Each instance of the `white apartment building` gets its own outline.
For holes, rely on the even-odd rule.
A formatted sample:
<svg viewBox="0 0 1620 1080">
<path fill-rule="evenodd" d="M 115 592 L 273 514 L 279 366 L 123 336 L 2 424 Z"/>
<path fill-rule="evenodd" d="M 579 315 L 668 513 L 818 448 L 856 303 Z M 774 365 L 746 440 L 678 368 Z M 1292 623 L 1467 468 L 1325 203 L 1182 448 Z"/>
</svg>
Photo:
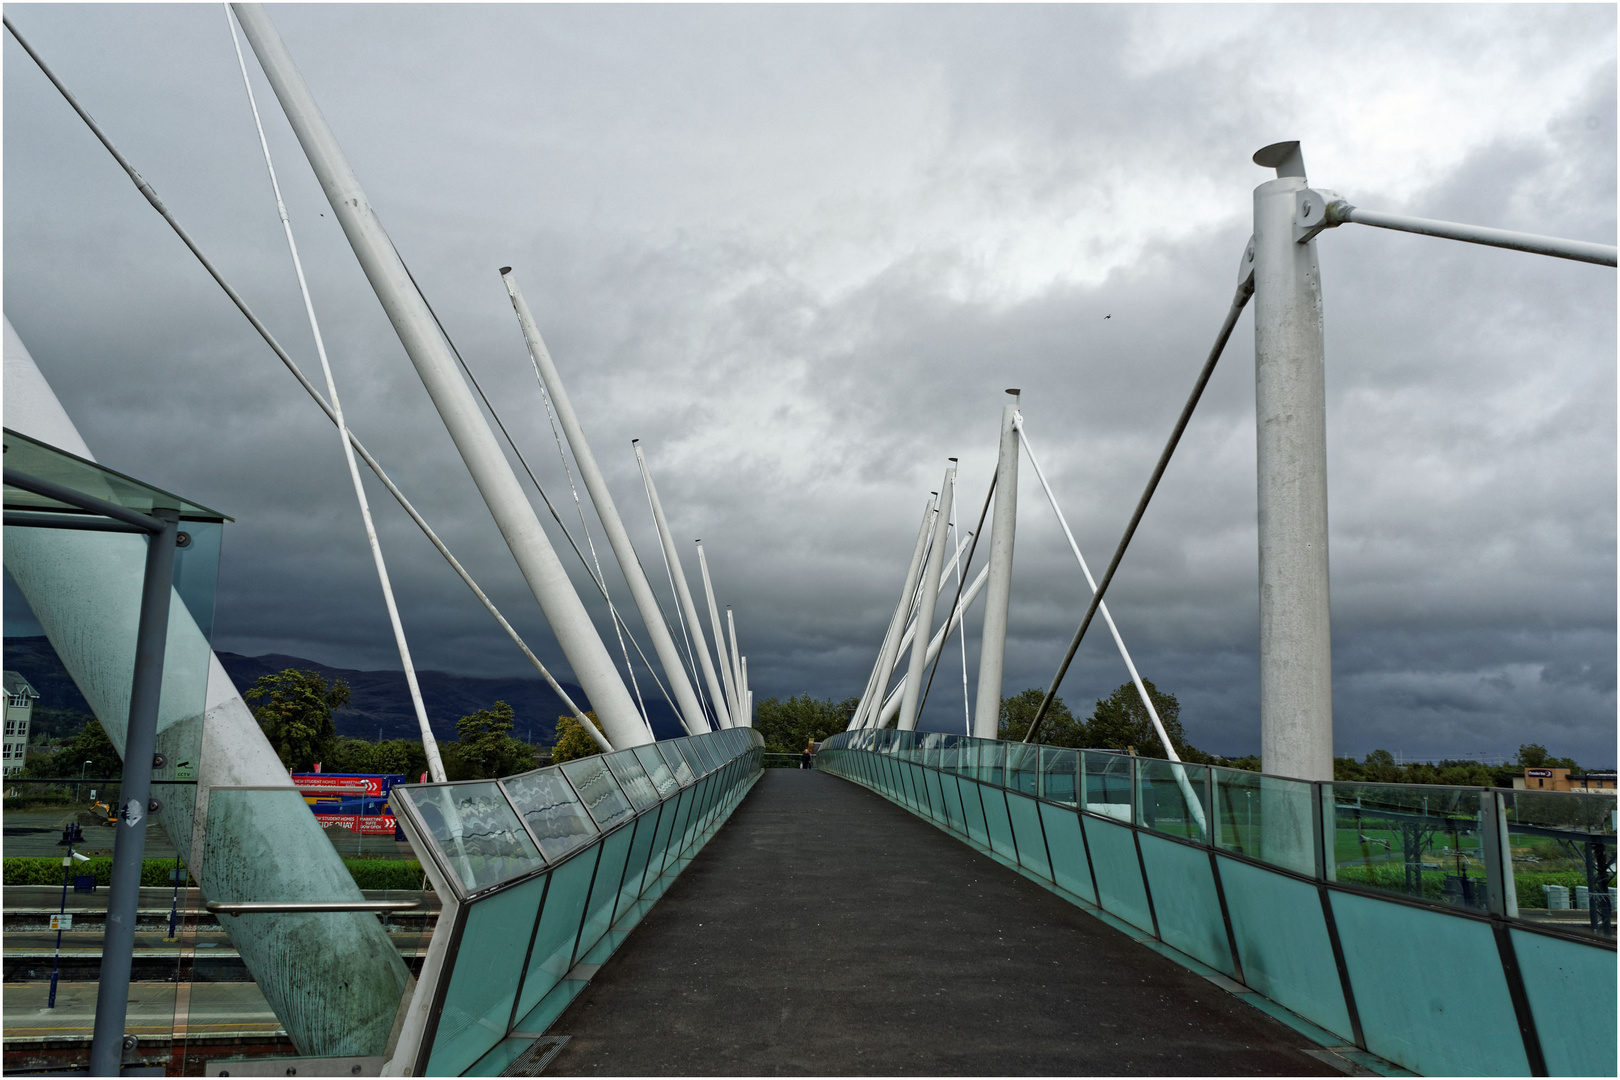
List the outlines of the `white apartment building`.
<svg viewBox="0 0 1620 1080">
<path fill-rule="evenodd" d="M 0 759 L 4 775 L 10 776 L 22 771 L 29 737 L 33 703 L 40 695 L 19 672 L 3 671 L 3 684 L 6 698 L 5 709 L 3 755 Z"/>
</svg>

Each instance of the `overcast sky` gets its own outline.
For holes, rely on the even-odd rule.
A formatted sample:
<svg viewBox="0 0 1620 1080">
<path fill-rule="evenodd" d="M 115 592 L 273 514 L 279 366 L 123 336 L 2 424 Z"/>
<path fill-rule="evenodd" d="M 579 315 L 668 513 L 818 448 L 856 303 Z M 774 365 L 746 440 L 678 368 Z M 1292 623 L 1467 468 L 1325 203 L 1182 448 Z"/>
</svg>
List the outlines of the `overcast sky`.
<svg viewBox="0 0 1620 1080">
<path fill-rule="evenodd" d="M 1088 559 L 1101 572 L 1226 309 L 1250 225 L 1257 147 L 1299 138 L 1311 180 L 1367 207 L 1613 243 L 1616 235 L 1616 15 L 1614 6 L 608 7 L 297 5 L 270 11 L 392 237 L 560 510 L 572 503 L 498 267 L 514 266 L 647 566 L 668 593 L 629 439 L 641 438 L 683 551 L 704 539 L 722 603 L 733 603 L 756 694 L 858 695 L 898 592 L 926 494 L 960 456 L 964 514 L 977 512 L 993 467 L 1003 387 L 1021 386 L 1027 428 Z M 1358 755 L 1382 746 L 1409 756 L 1508 755 L 1529 740 L 1603 767 L 1616 761 L 1616 280 L 1614 270 L 1349 226 L 1319 238 L 1325 298 L 1336 751 Z M 9 36 L 4 51 L 4 309 L 101 460 L 228 513 L 215 647 L 372 668 L 399 666 L 334 431 Z M 220 6 L 7 5 L 5 9 L 312 376 L 318 369 Z M 1180 698 L 1189 740 L 1219 753 L 1259 746 L 1252 318 L 1244 317 L 1109 596 L 1142 673 Z M 556 645 L 249 55 L 278 168 L 351 424 L 544 659 L 563 665 Z M 373 483 L 372 500 L 418 666 L 477 675 L 532 670 L 386 494 Z M 1023 469 L 1005 693 L 1049 681 L 1088 595 L 1029 468 Z M 1124 666 L 1099 626 L 1061 690 L 1080 714 L 1125 679 Z M 954 647 L 929 700 L 924 726 L 962 725 L 961 659 Z M 978 611 L 968 621 L 970 678 L 977 670 Z"/>
</svg>

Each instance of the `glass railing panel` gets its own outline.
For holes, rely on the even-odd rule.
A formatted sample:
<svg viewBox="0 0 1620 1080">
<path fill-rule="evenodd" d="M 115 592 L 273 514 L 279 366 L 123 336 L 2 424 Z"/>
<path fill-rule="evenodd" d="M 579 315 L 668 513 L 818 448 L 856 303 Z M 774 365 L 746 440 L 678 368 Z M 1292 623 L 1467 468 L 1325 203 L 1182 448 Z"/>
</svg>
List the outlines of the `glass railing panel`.
<svg viewBox="0 0 1620 1080">
<path fill-rule="evenodd" d="M 1132 763 L 1135 759 L 1128 755 L 1091 751 L 1081 751 L 1082 810 L 1126 822 L 1132 821 Z"/>
<path fill-rule="evenodd" d="M 505 1036 L 519 982 L 546 883 L 543 876 L 497 892 L 470 905 L 449 976 L 428 1066 L 431 1075 L 453 1075 L 461 1073 Z"/>
<path fill-rule="evenodd" d="M 1153 830 L 1190 839 L 1204 840 L 1207 836 L 1209 816 L 1206 783 L 1208 769 L 1203 766 L 1150 758 L 1137 758 L 1139 823 Z"/>
<path fill-rule="evenodd" d="M 1340 882 L 1481 911 L 1487 910 L 1485 865 L 1481 857 L 1481 812 L 1485 793 L 1481 789 L 1453 788 L 1430 785 L 1386 785 L 1336 783 L 1323 785 L 1324 843 L 1334 878 Z"/>
<path fill-rule="evenodd" d="M 694 778 L 700 778 L 713 770 L 713 764 L 704 756 L 694 740 L 690 739 L 680 739 L 672 741 L 671 746 L 683 756 L 690 766 Z"/>
<path fill-rule="evenodd" d="M 960 736 L 950 735 L 943 738 L 938 753 L 937 767 L 943 771 L 956 772 L 959 756 Z"/>
<path fill-rule="evenodd" d="M 713 771 L 723 760 L 707 736 L 700 735 L 682 741 L 682 745 L 692 754 L 695 754 L 704 765 L 704 772 Z"/>
<path fill-rule="evenodd" d="M 1312 788 L 1311 783 L 1220 767 L 1212 769 L 1215 810 L 1215 844 L 1224 850 L 1256 859 L 1305 875 L 1315 875 L 1315 856 L 1312 819 Z"/>
<path fill-rule="evenodd" d="M 601 830 L 606 831 L 634 814 L 635 810 L 618 785 L 601 754 L 564 762 L 560 767 L 571 783 L 590 816 Z"/>
<path fill-rule="evenodd" d="M 394 788 L 391 799 L 409 800 L 409 805 L 435 845 L 435 854 L 444 868 L 470 892 L 545 866 L 545 861 L 519 821 L 516 813 L 494 781 Z"/>
<path fill-rule="evenodd" d="M 979 749 L 977 778 L 983 782 L 1001 786 L 1005 781 L 1004 772 L 1007 744 L 998 741 L 986 740 L 979 740 Z"/>
<path fill-rule="evenodd" d="M 553 769 L 545 769 L 508 778 L 502 781 L 511 799 L 548 861 L 555 862 L 576 848 L 594 839 L 601 832 L 561 772 Z"/>
<path fill-rule="evenodd" d="M 1039 794 L 1045 799 L 1072 806 L 1077 804 L 1078 778 L 1078 752 L 1070 749 L 1042 747 L 1039 760 L 1040 776 Z"/>
<path fill-rule="evenodd" d="M 655 744 L 645 744 L 633 748 L 633 752 L 645 771 L 661 798 L 667 798 L 679 789 L 680 785 L 665 759 Z"/>
<path fill-rule="evenodd" d="M 661 741 L 653 745 L 663 758 L 680 787 L 689 786 L 695 779 L 693 768 L 686 757 L 682 755 L 674 741 Z"/>
<path fill-rule="evenodd" d="M 621 788 L 638 811 L 647 809 L 659 801 L 658 789 L 633 751 L 626 750 L 604 755 L 603 759 L 612 771 Z"/>
<path fill-rule="evenodd" d="M 1006 762 L 1006 785 L 1009 789 L 1031 795 L 1037 794 L 1039 783 L 1040 744 L 1008 743 L 1005 748 Z"/>
<path fill-rule="evenodd" d="M 1615 936 L 1616 884 L 1616 829 L 1617 798 L 1614 794 L 1518 791 L 1502 793 L 1512 876 L 1511 891 L 1520 920 L 1613 940 Z"/>
</svg>

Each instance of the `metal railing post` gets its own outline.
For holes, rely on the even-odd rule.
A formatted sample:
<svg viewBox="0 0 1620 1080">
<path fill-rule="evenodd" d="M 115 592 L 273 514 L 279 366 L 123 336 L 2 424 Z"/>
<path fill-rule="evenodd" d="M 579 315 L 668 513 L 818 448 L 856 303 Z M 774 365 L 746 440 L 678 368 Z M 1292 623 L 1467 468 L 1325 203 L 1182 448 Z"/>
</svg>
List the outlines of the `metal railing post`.
<svg viewBox="0 0 1620 1080">
<path fill-rule="evenodd" d="M 129 716 L 124 747 L 121 789 L 122 804 L 116 831 L 89 1070 L 92 1075 L 119 1076 L 125 1047 L 125 1026 L 147 824 L 159 807 L 150 797 L 159 704 L 162 689 L 178 524 L 178 510 L 155 507 L 150 516 L 163 524 L 161 530 L 149 535 L 139 616 Z"/>
</svg>

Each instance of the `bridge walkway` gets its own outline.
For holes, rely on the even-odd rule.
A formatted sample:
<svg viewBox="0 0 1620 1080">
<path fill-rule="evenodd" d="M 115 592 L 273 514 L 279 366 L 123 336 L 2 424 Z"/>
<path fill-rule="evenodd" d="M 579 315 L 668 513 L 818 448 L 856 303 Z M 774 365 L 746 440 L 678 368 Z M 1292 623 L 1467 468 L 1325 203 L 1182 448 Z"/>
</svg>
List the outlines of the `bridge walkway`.
<svg viewBox="0 0 1620 1080">
<path fill-rule="evenodd" d="M 1048 891 L 864 788 L 824 773 L 771 769 L 665 896 L 549 1031 L 572 1037 L 545 1072 L 566 1075 L 1007 1075 L 1335 1075 L 1302 1036 Z"/>
</svg>

